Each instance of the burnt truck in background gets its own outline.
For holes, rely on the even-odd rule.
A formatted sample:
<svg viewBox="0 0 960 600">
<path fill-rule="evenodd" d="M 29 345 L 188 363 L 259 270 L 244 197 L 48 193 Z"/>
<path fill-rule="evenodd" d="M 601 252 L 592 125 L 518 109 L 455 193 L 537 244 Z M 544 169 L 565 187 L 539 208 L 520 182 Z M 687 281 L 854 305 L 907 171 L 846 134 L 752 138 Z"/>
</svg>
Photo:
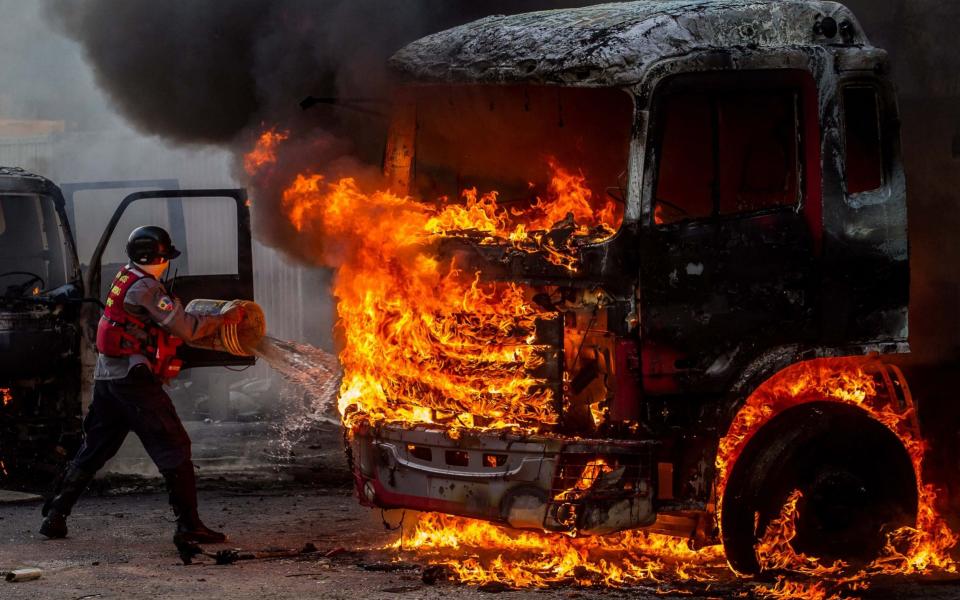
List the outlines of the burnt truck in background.
<svg viewBox="0 0 960 600">
<path fill-rule="evenodd" d="M 176 180 L 87 182 L 58 186 L 50 180 L 15 167 L 0 167 L 0 400 L 0 484 L 27 487 L 47 484 L 80 443 L 84 393 L 91 387 L 93 343 L 103 301 L 119 264 L 128 232 L 144 215 L 131 216 L 130 207 L 150 205 L 149 214 L 169 213 L 160 220 L 170 228 L 174 238 L 185 245 L 184 205 L 202 203 L 212 198 L 225 200 L 223 223 L 236 222 L 237 269 L 235 273 L 192 275 L 189 256 L 178 259 L 175 293 L 185 303 L 196 298 L 226 298 L 253 299 L 252 259 L 249 209 L 243 189 L 157 189 L 129 194 L 122 200 L 107 223 L 93 223 L 98 233 L 103 228 L 89 262 L 81 266 L 74 229 L 78 217 L 88 217 L 77 193 L 178 186 Z M 183 347 L 177 350 L 186 367 L 249 365 L 253 359 L 210 350 Z"/>
<path fill-rule="evenodd" d="M 829 358 L 908 353 L 909 270 L 905 184 L 900 155 L 897 104 L 884 50 L 873 47 L 849 9 L 829 1 L 703 0 L 670 3 L 651 0 L 487 18 L 419 39 L 394 55 L 389 64 L 403 81 L 387 145 L 384 170 L 395 187 L 421 196 L 459 198 L 465 184 L 492 181 L 502 190 L 536 181 L 531 157 L 547 152 L 596 180 L 595 190 L 622 203 L 622 224 L 608 240 L 578 246 L 576 270 L 508 246 L 449 239 L 443 248 L 490 279 L 530 285 L 558 319 L 540 324 L 533 342 L 546 349 L 537 374 L 554 393 L 559 421 L 542 435 L 462 429 L 452 436 L 441 426 L 388 423 L 357 426 L 348 448 L 360 501 L 372 506 L 446 512 L 520 527 L 590 535 L 641 527 L 707 541 L 717 536 L 717 449 L 735 416 L 755 391 L 777 373 Z M 794 488 L 810 499 L 799 539 L 818 554 L 849 559 L 877 550 L 883 530 L 916 520 L 916 474 L 899 440 L 860 411 L 827 398 L 789 410 L 759 431 L 738 459 L 724 491 L 722 539 L 732 566 L 747 573 L 757 568 L 752 546 Z M 891 396 L 906 407 L 910 394 L 895 366 L 879 366 Z M 598 459 L 616 467 L 579 486 Z"/>
</svg>

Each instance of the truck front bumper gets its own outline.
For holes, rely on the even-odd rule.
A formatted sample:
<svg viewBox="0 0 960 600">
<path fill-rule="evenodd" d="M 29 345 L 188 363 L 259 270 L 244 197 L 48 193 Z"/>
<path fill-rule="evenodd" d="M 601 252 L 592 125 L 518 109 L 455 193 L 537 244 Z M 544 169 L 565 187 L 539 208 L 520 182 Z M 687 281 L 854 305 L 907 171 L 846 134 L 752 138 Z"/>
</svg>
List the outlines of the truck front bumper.
<svg viewBox="0 0 960 600">
<path fill-rule="evenodd" d="M 583 535 L 597 535 L 650 525 L 655 521 L 651 476 L 653 441 L 587 440 L 558 437 L 517 435 L 500 432 L 447 431 L 423 426 L 371 425 L 363 424 L 354 427 L 350 445 L 356 489 L 363 505 L 440 512 L 502 523 L 517 528 L 570 532 Z"/>
</svg>

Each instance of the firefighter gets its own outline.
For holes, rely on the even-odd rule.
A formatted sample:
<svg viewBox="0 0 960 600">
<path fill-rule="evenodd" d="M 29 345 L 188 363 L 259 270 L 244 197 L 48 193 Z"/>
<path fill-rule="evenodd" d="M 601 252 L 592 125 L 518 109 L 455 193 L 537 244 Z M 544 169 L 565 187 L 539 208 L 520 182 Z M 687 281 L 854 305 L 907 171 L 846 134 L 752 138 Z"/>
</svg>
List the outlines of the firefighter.
<svg viewBox="0 0 960 600">
<path fill-rule="evenodd" d="M 40 533 L 49 538 L 64 538 L 67 534 L 66 517 L 98 470 L 117 453 L 129 431 L 135 432 L 165 480 L 176 521 L 175 543 L 216 543 L 226 541 L 224 535 L 205 526 L 198 515 L 194 467 L 191 458 L 191 441 L 162 385 L 179 372 L 180 362 L 175 356 L 176 346 L 214 334 L 222 324 L 239 324 L 243 318 L 242 309 L 238 308 L 220 316 L 197 316 L 186 313 L 180 302 L 169 294 L 160 280 L 172 260 L 180 254 L 163 228 L 145 225 L 134 230 L 128 238 L 127 251 L 130 262 L 119 271 L 112 284 L 97 331 L 97 358 L 93 399 L 83 424 L 84 440 L 77 454 L 63 472 L 53 495 L 44 506 Z"/>
</svg>

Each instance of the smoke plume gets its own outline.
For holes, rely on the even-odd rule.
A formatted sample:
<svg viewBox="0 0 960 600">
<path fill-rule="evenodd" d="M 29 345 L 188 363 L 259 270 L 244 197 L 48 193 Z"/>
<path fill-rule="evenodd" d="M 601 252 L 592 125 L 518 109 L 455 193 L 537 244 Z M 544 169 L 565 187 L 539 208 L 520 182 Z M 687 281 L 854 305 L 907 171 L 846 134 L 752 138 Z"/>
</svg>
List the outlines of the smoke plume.
<svg viewBox="0 0 960 600">
<path fill-rule="evenodd" d="M 307 95 L 383 100 L 387 89 L 386 58 L 407 42 L 425 34 L 487 15 L 593 3 L 573 0 L 316 0 L 201 2 L 186 0 L 76 0 L 46 0 L 46 16 L 66 35 L 79 43 L 98 83 L 120 114 L 141 131 L 183 143 L 220 145 L 234 151 L 236 173 L 243 181 L 242 158 L 264 127 L 290 131 L 274 173 L 251 182 L 256 233 L 261 240 L 305 258 L 307 250 L 278 210 L 279 192 L 296 171 L 323 169 L 332 175 L 359 171 L 361 165 L 377 165 L 382 157 L 385 120 L 377 115 L 326 104 L 303 112 L 297 104 Z M 904 158 L 909 179 L 914 283 L 914 350 L 960 354 L 960 279 L 954 267 L 960 259 L 960 247 L 954 240 L 960 207 L 953 197 L 960 181 L 955 163 L 960 157 L 960 63 L 952 39 L 960 14 L 960 3 L 944 0 L 848 0 L 872 40 L 891 52 L 894 79 L 900 87 L 903 118 Z M 363 105 L 375 113 L 383 108 L 374 103 Z"/>
<path fill-rule="evenodd" d="M 267 127 L 290 132 L 290 138 L 283 146 L 276 169 L 252 182 L 256 233 L 260 239 L 306 259 L 307 252 L 277 208 L 279 193 L 294 174 L 310 168 L 334 175 L 362 172 L 361 165 L 380 163 L 386 124 L 382 114 L 387 87 L 386 58 L 405 43 L 429 33 L 489 14 L 585 4 L 590 2 L 535 0 L 497 0 L 480 3 L 467 0 L 286 0 L 236 0 L 229 2 L 130 0 L 119 3 L 111 0 L 47 1 L 46 14 L 65 35 L 79 42 L 97 81 L 119 112 L 140 131 L 185 144 L 212 144 L 230 148 L 234 152 L 238 178 L 246 180 L 241 167 L 242 155 L 251 149 L 257 136 Z M 363 100 L 364 111 L 326 104 L 304 111 L 298 103 L 308 96 Z"/>
</svg>

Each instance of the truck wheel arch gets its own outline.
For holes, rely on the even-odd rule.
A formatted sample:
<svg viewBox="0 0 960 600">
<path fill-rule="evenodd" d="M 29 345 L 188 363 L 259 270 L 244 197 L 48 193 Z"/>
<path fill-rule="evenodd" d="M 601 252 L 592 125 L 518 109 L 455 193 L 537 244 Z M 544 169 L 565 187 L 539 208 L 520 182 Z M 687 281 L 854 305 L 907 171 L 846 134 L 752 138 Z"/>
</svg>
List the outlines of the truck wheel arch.
<svg viewBox="0 0 960 600">
<path fill-rule="evenodd" d="M 879 360 L 875 355 L 851 356 L 847 353 L 816 352 L 819 358 L 801 359 L 807 353 L 790 346 L 764 355 L 743 372 L 721 413 L 714 490 L 718 508 L 718 523 L 731 566 L 741 573 L 754 573 L 760 569 L 752 547 L 791 490 L 802 488 L 811 495 L 829 496 L 815 482 L 817 477 L 861 482 L 851 487 L 865 489 L 863 511 L 874 511 L 872 526 L 890 527 L 915 524 L 918 508 L 919 462 L 914 462 L 921 443 L 909 391 L 898 369 Z M 889 484 L 879 481 L 884 476 L 870 469 L 875 457 L 889 467 Z M 800 510 L 830 512 L 830 503 L 817 505 L 814 497 Z M 836 446 L 832 453 L 823 454 L 821 448 Z M 859 439 L 862 446 L 848 444 L 848 439 Z M 852 527 L 870 530 L 862 521 Z M 839 536 L 833 543 L 843 546 Z"/>
<path fill-rule="evenodd" d="M 887 533 L 899 527 L 915 525 L 919 502 L 913 465 L 906 450 L 896 435 L 864 410 L 848 404 L 827 401 L 801 404 L 779 413 L 757 431 L 737 458 L 726 483 L 720 519 L 721 537 L 729 564 L 739 573 L 756 574 L 763 568 L 753 547 L 772 520 L 779 516 L 787 497 L 796 490 L 802 491 L 795 539 L 790 542 L 796 551 L 832 560 L 841 559 L 850 562 L 872 560 L 881 550 Z"/>
<path fill-rule="evenodd" d="M 727 387 L 728 391 L 721 405 L 717 427 L 722 436 L 727 430 L 737 415 L 753 394 L 774 377 L 788 370 L 820 359 L 848 357 L 852 359 L 860 358 L 865 359 L 877 349 L 867 345 L 841 348 L 823 347 L 811 347 L 794 344 L 774 347 L 756 355 L 739 370 L 738 374 Z"/>
</svg>

